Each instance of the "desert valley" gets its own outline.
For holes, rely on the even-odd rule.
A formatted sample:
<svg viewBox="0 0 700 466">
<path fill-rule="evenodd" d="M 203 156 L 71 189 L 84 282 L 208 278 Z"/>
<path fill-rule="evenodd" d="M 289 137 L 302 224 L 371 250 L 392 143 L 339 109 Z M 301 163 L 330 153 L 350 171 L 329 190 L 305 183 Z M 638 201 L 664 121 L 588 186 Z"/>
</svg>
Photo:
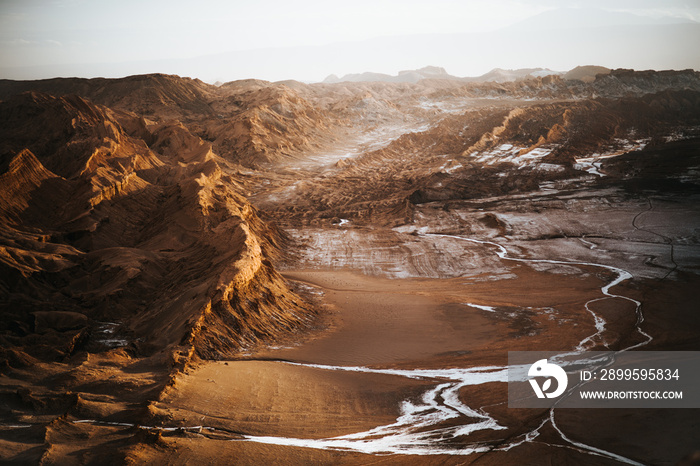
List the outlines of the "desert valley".
<svg viewBox="0 0 700 466">
<path fill-rule="evenodd" d="M 0 80 L 0 457 L 5 464 L 698 464 L 700 428 L 696 409 L 508 409 L 505 372 L 509 351 L 629 350 L 700 351 L 700 73 L 696 71 L 639 71 L 581 66 L 564 74 L 495 71 L 478 81 L 455 78 L 430 66 L 395 77 L 358 75 L 315 84 L 246 80 L 215 84 L 160 73 L 113 79 Z"/>
</svg>

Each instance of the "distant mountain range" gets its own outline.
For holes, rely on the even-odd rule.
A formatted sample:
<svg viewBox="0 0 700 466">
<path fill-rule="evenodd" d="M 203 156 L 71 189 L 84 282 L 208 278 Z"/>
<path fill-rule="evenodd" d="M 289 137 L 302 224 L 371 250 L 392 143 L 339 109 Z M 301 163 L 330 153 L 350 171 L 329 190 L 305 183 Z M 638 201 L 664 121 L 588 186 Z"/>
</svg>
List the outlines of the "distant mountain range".
<svg viewBox="0 0 700 466">
<path fill-rule="evenodd" d="M 402 82 L 415 83 L 423 79 L 461 79 L 447 73 L 444 68 L 435 66 L 427 66 L 420 69 L 414 70 L 408 70 L 400 71 L 396 76 L 380 73 L 366 72 L 358 74 L 347 74 L 340 78 L 333 74 L 328 76 L 323 82 L 326 83 L 351 82 L 369 82 L 373 81 L 388 82 Z"/>
<path fill-rule="evenodd" d="M 354 74 L 348 74 L 340 78 L 332 73 L 322 82 L 327 83 L 352 82 L 393 82 L 416 83 L 424 79 L 443 79 L 467 82 L 511 82 L 534 77 L 542 77 L 552 75 L 557 75 L 569 80 L 579 80 L 590 83 L 598 74 L 609 74 L 611 69 L 600 66 L 579 66 L 567 72 L 555 71 L 545 68 L 525 68 L 513 70 L 507 70 L 496 68 L 478 77 L 459 77 L 448 74 L 444 68 L 435 66 L 428 66 L 415 70 L 407 70 L 401 71 L 395 76 L 381 73 L 369 72 Z"/>
<path fill-rule="evenodd" d="M 441 69 L 432 67 L 415 69 L 428 63 L 437 64 L 460 76 L 474 76 L 483 70 L 494 69 L 484 76 L 473 78 L 493 81 L 519 79 L 521 70 L 541 66 L 525 74 L 570 69 L 581 63 L 594 63 L 610 68 L 645 69 L 700 69 L 700 55 L 694 51 L 700 40 L 700 24 L 683 18 L 654 18 L 590 8 L 572 9 L 561 8 L 548 11 L 499 30 L 475 33 L 414 34 L 378 37 L 364 41 L 335 43 L 323 45 L 242 50 L 213 54 L 204 49 L 201 56 L 184 59 L 168 59 L 120 63 L 82 63 L 16 68 L 0 66 L 0 78 L 19 79 L 37 79 L 61 76 L 110 77 L 154 73 L 162 73 L 195 77 L 211 83 L 253 78 L 275 81 L 292 79 L 314 83 L 334 72 L 343 78 L 328 77 L 329 82 L 340 80 L 372 80 L 408 82 L 429 78 L 449 79 Z M 346 74 L 355 70 L 377 70 L 376 76 Z M 391 76 L 394 70 L 411 70 Z"/>
</svg>

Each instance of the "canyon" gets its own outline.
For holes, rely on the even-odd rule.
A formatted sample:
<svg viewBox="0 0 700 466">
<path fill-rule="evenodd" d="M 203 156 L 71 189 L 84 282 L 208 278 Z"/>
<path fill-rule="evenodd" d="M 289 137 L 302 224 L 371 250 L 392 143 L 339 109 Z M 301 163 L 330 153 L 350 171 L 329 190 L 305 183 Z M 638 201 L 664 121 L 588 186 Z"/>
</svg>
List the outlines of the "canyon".
<svg viewBox="0 0 700 466">
<path fill-rule="evenodd" d="M 312 84 L 245 80 L 214 86 L 195 79 L 156 74 L 114 79 L 59 78 L 39 81 L 0 81 L 0 457 L 11 464 L 189 464 L 193 462 L 252 464 L 543 464 L 676 464 L 697 454 L 697 410 L 507 409 L 507 351 L 632 350 L 696 351 L 700 346 L 700 320 L 696 303 L 700 263 L 700 72 L 605 70 L 590 67 L 559 75 L 528 76 L 503 82 L 447 79 L 440 72 L 414 82 L 343 81 Z"/>
</svg>

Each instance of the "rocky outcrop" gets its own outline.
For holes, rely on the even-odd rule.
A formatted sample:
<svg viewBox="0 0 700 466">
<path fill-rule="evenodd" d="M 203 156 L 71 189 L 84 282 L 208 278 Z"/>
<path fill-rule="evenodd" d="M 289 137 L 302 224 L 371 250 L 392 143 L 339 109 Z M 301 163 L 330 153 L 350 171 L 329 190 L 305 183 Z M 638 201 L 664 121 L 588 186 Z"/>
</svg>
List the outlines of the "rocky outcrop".
<svg viewBox="0 0 700 466">
<path fill-rule="evenodd" d="M 607 67 L 589 65 L 587 66 L 578 66 L 569 71 L 562 76 L 564 80 L 577 80 L 588 83 L 593 82 L 596 78 L 597 75 L 607 75 L 612 71 Z"/>
<path fill-rule="evenodd" d="M 257 212 L 240 193 L 240 183 L 223 168 L 225 161 L 206 143 L 177 121 L 147 124 L 135 116 L 114 111 L 77 96 L 54 97 L 32 91 L 0 103 L 0 226 L 0 289 L 3 317 L 0 326 L 1 345 L 27 354 L 27 358 L 52 359 L 68 355 L 81 345 L 97 350 L 111 347 L 100 338 L 101 327 L 110 322 L 120 344 L 141 355 L 164 351 L 181 363 L 183 356 L 218 357 L 297 327 L 308 319 L 308 305 L 290 291 L 271 263 L 280 247 L 278 234 L 261 220 Z"/>
<path fill-rule="evenodd" d="M 149 121 L 161 124 L 177 122 L 193 134 L 212 144 L 215 152 L 230 161 L 251 166 L 281 159 L 308 149 L 315 143 L 331 137 L 328 129 L 333 122 L 324 111 L 304 98 L 296 91 L 285 85 L 256 80 L 245 80 L 214 86 L 195 80 L 168 75 L 154 74 L 115 79 L 54 79 L 38 81 L 16 81 L 0 80 L 0 99 L 7 99 L 24 91 L 42 92 L 75 100 L 77 95 L 109 108 L 110 118 L 119 122 L 128 134 L 148 142 L 148 132 L 143 131 Z"/>
<path fill-rule="evenodd" d="M 207 120 L 201 126 L 199 133 L 204 139 L 211 141 L 217 152 L 228 159 L 244 165 L 252 166 L 277 161 L 286 157 L 297 155 L 309 150 L 325 138 L 329 138 L 332 121 L 328 114 L 285 85 L 280 84 L 238 92 L 238 88 L 227 87 L 228 94 L 213 106 L 221 117 L 216 120 Z"/>
<path fill-rule="evenodd" d="M 148 74 L 115 79 L 97 78 L 90 79 L 74 78 L 58 78 L 34 81 L 20 81 L 0 80 L 0 99 L 5 99 L 26 91 L 37 91 L 56 96 L 77 95 L 116 110 L 127 110 L 146 117 L 159 120 L 176 118 L 185 120 L 194 116 L 209 115 L 214 114 L 208 103 L 213 99 L 217 88 L 199 80 L 164 74 Z"/>
</svg>

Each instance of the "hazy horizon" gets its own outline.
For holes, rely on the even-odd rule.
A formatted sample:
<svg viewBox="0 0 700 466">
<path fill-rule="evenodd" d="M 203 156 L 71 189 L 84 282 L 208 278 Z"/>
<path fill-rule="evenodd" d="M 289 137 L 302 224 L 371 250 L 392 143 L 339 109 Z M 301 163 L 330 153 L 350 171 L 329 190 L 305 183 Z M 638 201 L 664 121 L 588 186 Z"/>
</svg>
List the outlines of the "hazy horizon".
<svg viewBox="0 0 700 466">
<path fill-rule="evenodd" d="M 700 68 L 700 60 L 693 48 L 700 37 L 700 1 L 556 1 L 550 0 L 461 2 L 442 0 L 436 2 L 410 1 L 366 1 L 331 5 L 317 0 L 291 3 L 272 0 L 252 4 L 217 0 L 201 2 L 195 9 L 189 3 L 156 1 L 143 4 L 132 0 L 116 3 L 79 0 L 58 0 L 50 2 L 7 0 L 0 2 L 0 78 L 37 79 L 65 76 L 86 77 L 115 77 L 156 72 L 189 76 L 211 82 L 250 78 L 281 80 L 320 81 L 331 74 L 374 72 L 396 75 L 400 70 L 421 68 L 430 65 L 443 67 L 455 76 L 478 76 L 498 67 L 506 69 L 542 67 L 564 72 L 580 64 L 641 69 Z"/>
</svg>

